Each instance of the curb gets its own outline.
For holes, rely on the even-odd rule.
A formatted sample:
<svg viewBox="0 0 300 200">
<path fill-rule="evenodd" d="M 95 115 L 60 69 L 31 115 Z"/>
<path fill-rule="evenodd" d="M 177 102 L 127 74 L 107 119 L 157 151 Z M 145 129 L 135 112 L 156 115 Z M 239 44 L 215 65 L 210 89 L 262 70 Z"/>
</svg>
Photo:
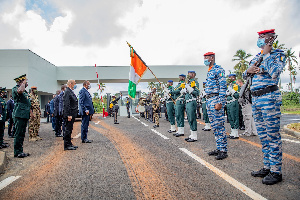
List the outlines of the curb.
<svg viewBox="0 0 300 200">
<path fill-rule="evenodd" d="M 0 174 L 3 174 L 5 170 L 7 160 L 6 156 L 6 152 L 0 151 Z"/>
<path fill-rule="evenodd" d="M 300 132 L 295 131 L 286 127 L 288 126 L 286 124 L 283 128 L 283 130 L 286 134 L 294 136 L 300 138 Z"/>
</svg>

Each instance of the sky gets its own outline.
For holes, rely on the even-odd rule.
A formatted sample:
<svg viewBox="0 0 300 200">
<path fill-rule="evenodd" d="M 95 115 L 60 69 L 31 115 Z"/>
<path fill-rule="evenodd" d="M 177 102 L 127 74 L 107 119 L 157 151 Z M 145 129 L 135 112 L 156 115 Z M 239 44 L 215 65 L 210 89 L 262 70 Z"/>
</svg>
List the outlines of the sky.
<svg viewBox="0 0 300 200">
<path fill-rule="evenodd" d="M 224 68 L 227 75 L 236 63 L 232 61 L 234 55 L 237 50 L 242 49 L 255 56 L 260 50 L 256 45 L 258 31 L 274 28 L 278 36 L 279 43 L 288 48 L 292 48 L 300 63 L 300 0 L 294 0 L 202 0 L 83 0 L 0 0 L 0 34 L 1 40 L 0 49 L 29 49 L 57 66 L 118 65 L 130 65 L 129 48 L 126 41 L 130 43 L 148 65 L 203 65 L 203 54 L 209 51 L 216 52 L 216 63 Z M 121 90 L 127 90 L 127 84 L 107 84 L 106 92 L 115 93 Z M 284 89 L 289 81 L 289 74 L 286 70 L 281 76 Z M 300 71 L 298 66 L 298 74 L 296 78 L 296 87 L 300 87 Z M 141 83 L 136 89 L 146 91 L 147 83 Z M 97 91 L 94 84 L 91 92 Z"/>
</svg>

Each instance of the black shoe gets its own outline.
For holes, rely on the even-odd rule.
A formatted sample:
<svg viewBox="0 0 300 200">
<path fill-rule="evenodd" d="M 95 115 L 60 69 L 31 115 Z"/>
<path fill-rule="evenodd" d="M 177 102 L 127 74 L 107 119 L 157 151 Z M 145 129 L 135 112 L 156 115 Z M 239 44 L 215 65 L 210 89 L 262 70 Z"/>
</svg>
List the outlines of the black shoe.
<svg viewBox="0 0 300 200">
<path fill-rule="evenodd" d="M 175 136 L 179 133 L 176 132 L 172 134 L 174 135 L 172 136 Z"/>
<path fill-rule="evenodd" d="M 82 143 L 92 143 L 93 141 L 94 140 L 90 140 L 86 139 L 87 140 L 83 140 Z"/>
<path fill-rule="evenodd" d="M 245 130 L 245 127 L 241 127 L 240 130 Z"/>
<path fill-rule="evenodd" d="M 198 141 L 190 138 L 189 139 L 185 141 L 189 142 L 193 142 Z"/>
<path fill-rule="evenodd" d="M 184 136 L 184 134 L 180 134 L 178 133 L 174 136 L 177 137 Z"/>
<path fill-rule="evenodd" d="M 154 125 L 153 128 L 155 128 L 159 127 L 159 125 Z"/>
<path fill-rule="evenodd" d="M 75 150 L 78 149 L 72 146 L 67 146 L 69 147 L 65 147 L 64 150 Z"/>
<path fill-rule="evenodd" d="M 204 128 L 201 130 L 206 131 L 210 131 L 212 129 L 206 129 Z"/>
<path fill-rule="evenodd" d="M 71 147 L 73 147 L 77 149 L 79 147 L 77 146 L 71 145 Z"/>
<path fill-rule="evenodd" d="M 263 168 L 258 171 L 255 171 L 251 172 L 251 175 L 255 177 L 263 177 L 267 176 L 270 172 L 270 169 L 267 169 Z"/>
<path fill-rule="evenodd" d="M 63 137 L 63 135 L 59 134 L 61 135 L 54 135 L 57 137 Z"/>
<path fill-rule="evenodd" d="M 282 181 L 282 174 L 272 172 L 271 171 L 268 175 L 263 178 L 262 183 L 268 185 L 272 185 Z"/>
<path fill-rule="evenodd" d="M 114 124 L 120 124 L 118 122 L 114 122 Z"/>
<path fill-rule="evenodd" d="M 14 157 L 22 158 L 27 157 L 31 154 L 28 153 L 21 153 L 17 155 L 14 155 Z"/>
<path fill-rule="evenodd" d="M 10 147 L 9 146 L 9 144 L 3 143 L 4 144 L 0 145 L 1 149 L 4 148 Z"/>
<path fill-rule="evenodd" d="M 215 150 L 214 150 L 208 153 L 209 156 L 217 156 L 219 152 L 219 150 L 217 149 Z"/>
<path fill-rule="evenodd" d="M 168 130 L 168 133 L 172 133 L 177 131 L 176 130 L 174 131 Z"/>
<path fill-rule="evenodd" d="M 189 138 L 185 138 L 185 141 L 189 140 L 191 138 L 187 137 Z"/>
<path fill-rule="evenodd" d="M 239 137 L 229 136 L 230 139 L 239 139 Z"/>
<path fill-rule="evenodd" d="M 218 155 L 214 158 L 217 160 L 222 160 L 228 157 L 227 152 L 219 151 Z"/>
</svg>

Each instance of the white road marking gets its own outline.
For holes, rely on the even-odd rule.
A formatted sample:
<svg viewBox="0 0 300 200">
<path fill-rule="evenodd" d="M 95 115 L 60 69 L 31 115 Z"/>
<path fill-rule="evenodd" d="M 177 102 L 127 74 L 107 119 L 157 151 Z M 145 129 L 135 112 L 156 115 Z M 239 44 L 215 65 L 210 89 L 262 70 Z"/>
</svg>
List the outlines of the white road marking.
<svg viewBox="0 0 300 200">
<path fill-rule="evenodd" d="M 147 127 L 148 125 L 143 122 L 141 122 L 143 125 Z"/>
<path fill-rule="evenodd" d="M 101 122 L 99 121 L 96 123 L 94 124 L 99 124 Z"/>
<path fill-rule="evenodd" d="M 81 134 L 80 132 L 79 134 L 73 137 L 74 138 L 78 138 L 82 135 Z"/>
<path fill-rule="evenodd" d="M 164 139 L 169 139 L 169 138 L 163 135 L 157 131 L 153 129 L 151 129 L 151 130 L 160 136 Z"/>
<path fill-rule="evenodd" d="M 295 140 L 285 139 L 284 138 L 281 140 L 286 141 L 300 144 L 300 142 Z"/>
<path fill-rule="evenodd" d="M 184 148 L 178 148 L 182 151 L 200 163 L 218 175 L 233 186 L 238 189 L 251 198 L 257 200 L 262 200 L 262 199 L 266 200 L 266 198 L 255 192 L 249 188 L 220 170 L 207 162 L 194 154 L 188 150 Z"/>
<path fill-rule="evenodd" d="M 1 190 L 16 180 L 22 176 L 11 176 L 7 178 L 0 182 L 0 190 Z"/>
<path fill-rule="evenodd" d="M 300 119 L 289 119 L 292 120 L 296 121 L 300 120 Z"/>
</svg>

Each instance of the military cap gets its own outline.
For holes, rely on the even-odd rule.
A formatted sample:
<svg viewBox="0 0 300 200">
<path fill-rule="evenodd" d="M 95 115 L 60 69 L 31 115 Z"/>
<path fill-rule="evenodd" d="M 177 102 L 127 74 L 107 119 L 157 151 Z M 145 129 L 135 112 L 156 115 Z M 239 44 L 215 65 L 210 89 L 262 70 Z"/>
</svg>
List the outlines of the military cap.
<svg viewBox="0 0 300 200">
<path fill-rule="evenodd" d="M 270 33 L 272 34 L 275 34 L 275 29 L 272 29 L 268 30 L 264 30 L 256 33 L 260 34 L 258 35 Z"/>
<path fill-rule="evenodd" d="M 26 74 L 22 75 L 14 79 L 17 83 L 18 82 L 22 81 L 26 79 Z"/>
<path fill-rule="evenodd" d="M 32 86 L 31 89 L 37 89 L 37 87 L 36 86 Z"/>
<path fill-rule="evenodd" d="M 186 75 L 182 74 L 181 74 L 178 76 L 186 77 Z"/>
<path fill-rule="evenodd" d="M 195 73 L 195 71 L 188 71 L 188 73 Z"/>
<path fill-rule="evenodd" d="M 208 56 L 215 55 L 215 53 L 213 52 L 208 52 L 204 54 L 204 56 Z"/>
<path fill-rule="evenodd" d="M 0 88 L 0 92 L 5 92 L 6 91 L 6 87 L 2 88 L 1 86 Z"/>
<path fill-rule="evenodd" d="M 173 82 L 173 80 L 168 80 L 168 82 Z"/>
<path fill-rule="evenodd" d="M 233 73 L 231 74 L 229 74 L 228 77 L 235 76 L 237 75 Z"/>
<path fill-rule="evenodd" d="M 206 84 L 208 82 L 204 81 L 203 84 Z"/>
</svg>

